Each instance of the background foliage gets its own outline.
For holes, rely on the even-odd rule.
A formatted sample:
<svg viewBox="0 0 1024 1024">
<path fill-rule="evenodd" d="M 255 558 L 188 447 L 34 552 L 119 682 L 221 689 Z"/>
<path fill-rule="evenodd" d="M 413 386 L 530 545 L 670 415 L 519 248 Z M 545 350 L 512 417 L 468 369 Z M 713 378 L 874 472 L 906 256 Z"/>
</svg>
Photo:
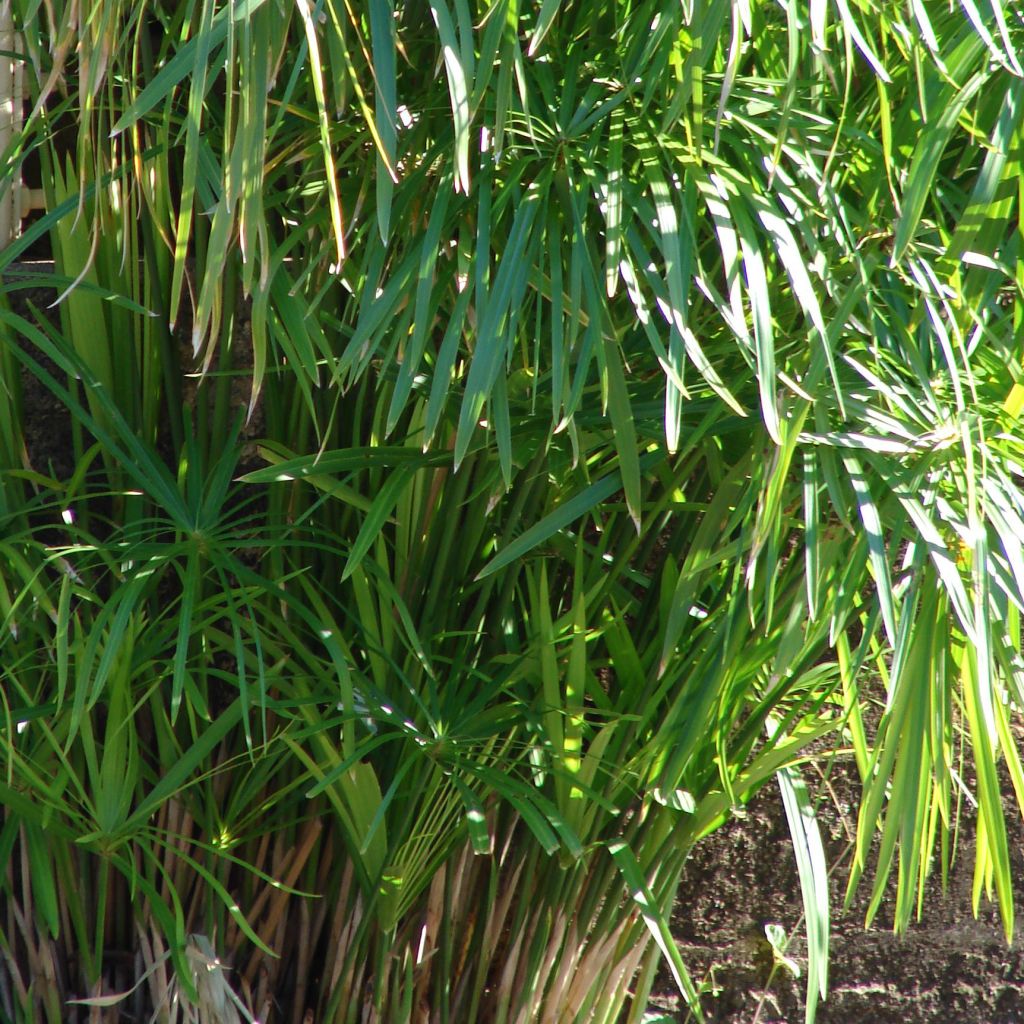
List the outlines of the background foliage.
<svg viewBox="0 0 1024 1024">
<path fill-rule="evenodd" d="M 18 171 L 41 176 L 48 208 L 1 256 L 0 434 L 2 1012 L 21 1021 L 129 1014 L 166 1020 L 599 1021 L 640 1020 L 662 955 L 695 1010 L 698 998 L 665 924 L 687 851 L 758 788 L 777 779 L 790 817 L 807 909 L 808 1015 L 826 986 L 828 919 L 823 857 L 800 761 L 838 746 L 852 751 L 865 787 L 852 883 L 870 872 L 877 911 L 886 878 L 897 870 L 896 927 L 908 925 L 928 872 L 948 866 L 962 801 L 978 804 L 975 898 L 996 897 L 1009 935 L 1014 921 L 1001 793 L 1007 783 L 1024 803 L 1018 744 L 1024 563 L 1022 312 L 1020 11 L 999 1 L 578 3 L 216 0 L 13 3 L 32 116 L 5 150 L 4 189 Z M 24 261 L 48 244 L 53 274 Z"/>
</svg>

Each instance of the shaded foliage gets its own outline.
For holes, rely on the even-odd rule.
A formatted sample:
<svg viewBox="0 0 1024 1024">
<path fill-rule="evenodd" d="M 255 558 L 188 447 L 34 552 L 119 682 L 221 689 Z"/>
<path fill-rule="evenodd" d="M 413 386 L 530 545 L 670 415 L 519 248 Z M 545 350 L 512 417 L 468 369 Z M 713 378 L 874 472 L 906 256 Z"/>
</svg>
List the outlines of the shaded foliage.
<svg viewBox="0 0 1024 1024">
<path fill-rule="evenodd" d="M 1011 728 L 1021 702 L 1024 506 L 1021 453 L 1020 14 L 1001 5 L 690 3 L 322 3 L 104 3 L 13 4 L 33 112 L 4 154 L 9 175 L 38 158 L 48 210 L 0 259 L 6 285 L 0 370 L 0 613 L 3 619 L 3 1008 L 12 1017 L 55 1021 L 92 1010 L 176 1019 L 349 1020 L 640 1020 L 660 956 L 694 1004 L 694 992 L 666 919 L 688 851 L 763 784 L 779 780 L 797 850 L 808 922 L 809 1017 L 826 986 L 828 919 L 822 848 L 799 766 L 812 744 L 851 747 L 865 788 L 852 884 L 873 870 L 873 914 L 891 870 L 898 870 L 897 927 L 907 926 L 928 872 L 948 864 L 959 799 L 979 803 L 975 897 L 995 895 L 1009 935 L 1013 912 L 999 770 L 1024 797 L 1024 779 Z M 27 376 L 71 414 L 71 474 L 52 475 L 25 428 Z M 55 272 L 25 271 L 18 258 L 46 236 Z M 51 313 L 17 299 L 28 284 L 61 299 Z"/>
</svg>

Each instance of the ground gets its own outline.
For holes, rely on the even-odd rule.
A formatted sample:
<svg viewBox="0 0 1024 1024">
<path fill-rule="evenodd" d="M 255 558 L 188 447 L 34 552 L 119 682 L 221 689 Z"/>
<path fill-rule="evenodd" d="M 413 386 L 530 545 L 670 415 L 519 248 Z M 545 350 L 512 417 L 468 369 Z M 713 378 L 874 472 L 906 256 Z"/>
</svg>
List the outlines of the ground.
<svg viewBox="0 0 1024 1024">
<path fill-rule="evenodd" d="M 863 927 L 868 891 L 863 885 L 849 911 L 842 910 L 853 825 L 852 780 L 841 773 L 828 798 L 821 804 L 822 829 L 831 868 L 833 918 L 829 998 L 818 1007 L 818 1024 L 1013 1024 L 1024 1021 L 1024 927 L 1017 926 L 1014 944 L 1008 946 L 995 907 L 983 898 L 977 920 L 972 913 L 973 848 L 967 838 L 975 824 L 969 820 L 962 835 L 963 843 L 945 894 L 938 879 L 931 885 L 920 918 L 904 936 L 894 936 L 888 898 L 870 930 Z M 771 976 L 772 955 L 763 930 L 766 924 L 780 924 L 791 938 L 790 952 L 799 964 L 804 953 L 800 888 L 788 830 L 777 790 L 769 788 L 748 806 L 746 818 L 732 822 L 698 846 L 686 872 L 671 924 L 682 954 L 696 982 L 704 986 L 704 1010 L 711 1024 L 793 1024 L 804 1021 L 804 977 L 797 979 L 780 968 Z M 1008 803 L 1011 854 L 1016 881 L 1024 883 L 1024 828 Z M 666 1011 L 665 1021 L 691 1020 L 670 995 L 671 981 L 658 987 L 665 995 L 656 1004 Z"/>
</svg>

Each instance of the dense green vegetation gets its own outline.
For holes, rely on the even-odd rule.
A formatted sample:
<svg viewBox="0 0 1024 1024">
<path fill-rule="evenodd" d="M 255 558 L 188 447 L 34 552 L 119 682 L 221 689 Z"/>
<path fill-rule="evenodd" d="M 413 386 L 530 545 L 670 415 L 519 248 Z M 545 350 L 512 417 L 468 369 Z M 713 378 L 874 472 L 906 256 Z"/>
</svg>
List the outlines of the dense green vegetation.
<svg viewBox="0 0 1024 1024">
<path fill-rule="evenodd" d="M 963 804 L 977 804 L 976 898 L 995 897 L 1009 934 L 1014 920 L 1002 797 L 1024 792 L 1018 747 L 1024 519 L 1024 268 L 1020 216 L 1024 29 L 1019 8 L 993 0 L 580 2 L 312 0 L 13 0 L 31 115 L 5 152 L 4 190 L 18 171 L 41 177 L 48 209 L 0 254 L 4 298 L 0 307 L 0 1014 L 20 1021 L 111 1020 L 402 1022 L 641 1021 L 661 957 L 691 1003 L 697 994 L 666 928 L 687 851 L 763 785 L 780 785 L 793 831 L 807 907 L 808 1013 L 826 986 L 828 911 L 808 760 L 851 751 L 865 786 L 854 874 L 876 893 L 898 872 L 897 928 L 909 924 L 928 873 L 946 870 Z M 24 261 L 52 251 L 53 275 Z"/>
</svg>

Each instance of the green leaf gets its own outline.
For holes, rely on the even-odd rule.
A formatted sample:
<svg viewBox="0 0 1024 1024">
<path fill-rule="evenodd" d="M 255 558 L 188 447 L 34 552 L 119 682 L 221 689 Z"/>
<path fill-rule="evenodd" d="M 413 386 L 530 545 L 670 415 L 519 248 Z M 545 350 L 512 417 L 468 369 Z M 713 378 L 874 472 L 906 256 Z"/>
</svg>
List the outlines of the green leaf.
<svg viewBox="0 0 1024 1024">
<path fill-rule="evenodd" d="M 618 346 L 605 338 L 605 360 L 608 376 L 608 401 L 610 418 L 614 433 L 627 507 L 639 535 L 642 528 L 642 508 L 639 451 L 634 421 Z"/>
<path fill-rule="evenodd" d="M 408 485 L 417 467 L 401 467 L 391 471 L 380 488 L 353 544 L 342 574 L 342 581 L 346 580 L 358 568 L 366 554 L 377 539 L 385 523 L 391 515 L 404 490 Z"/>
<path fill-rule="evenodd" d="M 455 138 L 456 173 L 456 187 L 467 195 L 470 190 L 469 155 L 469 138 L 470 116 L 469 97 L 473 90 L 474 70 L 471 47 L 465 39 L 460 42 L 456 37 L 455 27 L 445 0 L 428 0 L 432 15 L 440 37 L 450 96 Z"/>
<path fill-rule="evenodd" d="M 945 98 L 938 121 L 924 130 L 916 145 L 903 192 L 902 207 L 893 242 L 892 262 L 894 266 L 902 259 L 916 232 L 931 192 L 940 159 L 948 144 L 958 120 L 969 103 L 990 78 L 988 72 L 980 72 L 972 77 L 966 85 Z"/>
<path fill-rule="evenodd" d="M 651 935 L 667 962 L 680 993 L 685 999 L 689 1010 L 698 1021 L 703 1021 L 704 1017 L 697 990 L 683 962 L 666 917 L 647 883 L 634 853 L 624 841 L 617 840 L 609 845 L 609 851 L 624 880 L 631 899 L 638 909 Z"/>
<path fill-rule="evenodd" d="M 794 847 L 804 906 L 804 923 L 807 936 L 808 973 L 805 1018 L 808 1024 L 814 1023 L 818 998 L 827 998 L 830 926 L 828 868 L 815 812 L 804 781 L 795 769 L 785 768 L 778 773 L 777 778 Z"/>
<path fill-rule="evenodd" d="M 600 503 L 623 487 L 621 472 L 615 472 L 600 479 L 560 505 L 556 510 L 529 528 L 494 557 L 477 575 L 478 580 L 483 579 L 514 563 L 555 534 L 591 511 Z M 639 468 L 644 471 L 666 458 L 664 453 L 648 452 L 639 459 Z"/>
</svg>

